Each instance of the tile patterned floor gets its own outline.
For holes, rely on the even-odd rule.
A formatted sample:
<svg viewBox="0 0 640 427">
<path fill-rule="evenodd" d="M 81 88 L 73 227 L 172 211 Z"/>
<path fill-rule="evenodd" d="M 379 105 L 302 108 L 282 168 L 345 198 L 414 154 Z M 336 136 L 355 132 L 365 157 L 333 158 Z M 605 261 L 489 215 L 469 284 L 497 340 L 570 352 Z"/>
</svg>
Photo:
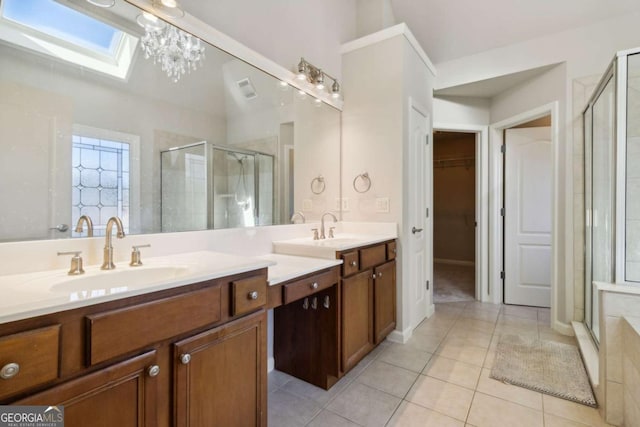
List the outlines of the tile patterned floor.
<svg viewBox="0 0 640 427">
<path fill-rule="evenodd" d="M 417 327 L 410 341 L 403 345 L 385 341 L 364 359 L 328 392 L 278 371 L 269 374 L 269 427 L 309 426 L 320 427 L 394 426 L 529 427 L 566 427 L 606 426 L 596 409 L 499 382 L 489 377 L 499 336 L 503 333 L 514 333 L 574 344 L 575 339 L 555 333 L 549 326 L 549 310 L 526 307 L 493 305 L 474 302 L 436 303 L 436 313 Z"/>
</svg>

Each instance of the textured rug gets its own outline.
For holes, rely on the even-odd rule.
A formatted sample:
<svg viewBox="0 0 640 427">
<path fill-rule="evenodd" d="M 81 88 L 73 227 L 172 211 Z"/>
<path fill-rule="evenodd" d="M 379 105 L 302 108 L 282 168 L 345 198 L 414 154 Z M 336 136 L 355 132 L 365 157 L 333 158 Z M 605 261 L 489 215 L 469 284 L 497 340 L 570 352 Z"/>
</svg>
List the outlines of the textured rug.
<svg viewBox="0 0 640 427">
<path fill-rule="evenodd" d="M 458 265 L 441 263 L 434 263 L 434 303 L 466 301 L 475 301 L 475 266 Z"/>
<path fill-rule="evenodd" d="M 510 335 L 502 335 L 497 345 L 496 354 L 490 377 L 506 383 L 526 388 L 593 407 L 597 406 L 578 348 L 568 344 Z"/>
</svg>

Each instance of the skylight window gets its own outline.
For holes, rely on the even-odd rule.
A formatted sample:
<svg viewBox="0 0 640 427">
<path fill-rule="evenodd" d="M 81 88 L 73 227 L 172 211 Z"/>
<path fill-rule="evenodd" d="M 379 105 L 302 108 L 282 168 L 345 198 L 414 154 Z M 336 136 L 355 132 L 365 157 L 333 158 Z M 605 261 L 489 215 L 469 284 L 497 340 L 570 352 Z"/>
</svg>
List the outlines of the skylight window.
<svg viewBox="0 0 640 427">
<path fill-rule="evenodd" d="M 16 45 L 100 72 L 126 80 L 138 40 L 138 38 L 53 0 L 1 0 L 0 29 L 0 39 Z"/>
</svg>

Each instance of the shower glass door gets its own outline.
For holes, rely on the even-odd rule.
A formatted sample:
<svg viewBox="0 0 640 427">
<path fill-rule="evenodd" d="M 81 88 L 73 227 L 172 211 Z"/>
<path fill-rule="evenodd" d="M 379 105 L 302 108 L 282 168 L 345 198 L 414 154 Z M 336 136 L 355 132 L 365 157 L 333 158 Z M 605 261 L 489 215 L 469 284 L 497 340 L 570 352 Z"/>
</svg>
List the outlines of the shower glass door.
<svg viewBox="0 0 640 427">
<path fill-rule="evenodd" d="M 228 228 L 252 226 L 256 225 L 256 196 L 255 159 L 255 155 L 213 147 L 213 208 L 214 228 Z"/>
<path fill-rule="evenodd" d="M 599 342 L 599 312 L 597 290 L 592 284 L 593 281 L 610 283 L 614 281 L 615 219 L 615 118 L 615 87 L 613 75 L 611 76 L 590 108 L 585 112 L 585 124 L 591 127 L 585 129 L 586 140 L 585 169 L 586 191 L 587 195 L 585 200 L 587 232 L 586 239 L 586 266 L 589 270 L 585 272 L 585 320 L 595 339 Z"/>
</svg>

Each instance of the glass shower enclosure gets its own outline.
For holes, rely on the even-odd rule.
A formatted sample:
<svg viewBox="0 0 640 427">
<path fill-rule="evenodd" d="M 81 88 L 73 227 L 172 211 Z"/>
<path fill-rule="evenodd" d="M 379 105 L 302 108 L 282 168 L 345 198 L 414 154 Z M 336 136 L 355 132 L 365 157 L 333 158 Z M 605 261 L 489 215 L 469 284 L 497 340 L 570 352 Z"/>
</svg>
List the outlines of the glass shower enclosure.
<svg viewBox="0 0 640 427">
<path fill-rule="evenodd" d="M 185 231 L 269 225 L 274 224 L 274 156 L 253 151 L 219 146 L 204 141 L 198 143 L 174 148 L 161 152 L 161 226 L 163 232 Z"/>
<path fill-rule="evenodd" d="M 583 113 L 585 144 L 585 295 L 585 322 L 597 343 L 600 337 L 598 291 L 593 282 L 616 283 L 640 286 L 640 48 L 618 53 L 601 80 Z"/>
</svg>

